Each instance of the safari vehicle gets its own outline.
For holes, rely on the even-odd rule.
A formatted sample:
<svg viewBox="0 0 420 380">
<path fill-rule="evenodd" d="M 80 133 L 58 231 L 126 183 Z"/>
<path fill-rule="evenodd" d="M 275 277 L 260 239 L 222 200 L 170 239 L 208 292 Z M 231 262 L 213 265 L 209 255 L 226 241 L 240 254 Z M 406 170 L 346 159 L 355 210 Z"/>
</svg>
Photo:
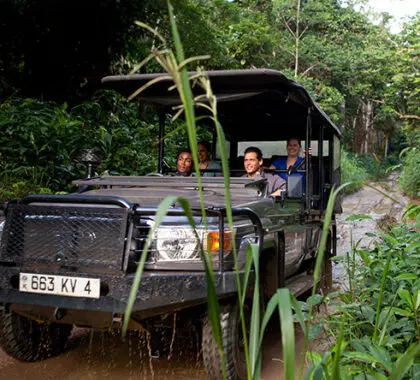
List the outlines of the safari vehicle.
<svg viewBox="0 0 420 380">
<path fill-rule="evenodd" d="M 0 324 L 0 345 L 10 356 L 23 361 L 41 360 L 59 353 L 65 346 L 73 325 L 100 328 L 120 327 L 140 256 L 160 202 L 170 194 L 188 199 L 193 210 L 198 235 L 211 255 L 216 279 L 216 289 L 222 308 L 222 330 L 229 378 L 244 378 L 241 360 L 241 339 L 238 322 L 236 275 L 232 255 L 232 236 L 238 248 L 238 271 L 243 275 L 246 248 L 251 243 L 258 243 L 263 294 L 267 300 L 280 287 L 288 287 L 295 296 L 314 286 L 312 275 L 328 196 L 333 186 L 340 183 L 340 132 L 311 98 L 305 89 L 279 72 L 271 70 L 237 70 L 207 72 L 218 101 L 218 115 L 228 141 L 230 174 L 230 189 L 225 190 L 223 177 L 202 177 L 208 226 L 204 228 L 202 221 L 196 177 L 165 176 L 164 157 L 165 116 L 160 118 L 158 174 L 146 176 L 101 176 L 74 181 L 81 191 L 70 195 L 33 195 L 3 205 L 6 219 L 1 239 L 0 262 L 0 301 L 3 308 Z M 206 304 L 207 299 L 205 273 L 198 249 L 199 244 L 180 205 L 175 201 L 155 235 L 145 264 L 145 269 L 130 319 L 130 329 L 152 328 L 155 322 L 173 327 L 173 320 L 166 315 L 176 312 L 201 326 L 205 367 L 210 378 L 222 378 L 217 348 L 213 339 Z M 292 136 L 304 140 L 304 149 L 313 148 L 313 155 L 305 157 L 305 166 L 300 170 L 306 183 L 288 183 L 288 189 L 278 197 L 270 197 L 265 191 L 266 180 L 256 181 L 243 177 L 243 150 L 251 145 L 260 147 L 266 157 L 285 154 L 285 141 Z M 176 93 L 167 89 L 172 84 L 162 81 L 141 93 L 137 101 L 156 107 L 163 116 L 181 102 Z M 103 85 L 128 95 L 160 74 L 105 77 Z M 234 235 L 226 220 L 225 191 L 231 191 Z M 336 254 L 336 230 L 333 218 L 329 239 L 328 257 Z M 330 282 L 331 270 L 328 259 L 324 267 L 324 277 Z M 337 202 L 335 212 L 341 211 Z"/>
</svg>

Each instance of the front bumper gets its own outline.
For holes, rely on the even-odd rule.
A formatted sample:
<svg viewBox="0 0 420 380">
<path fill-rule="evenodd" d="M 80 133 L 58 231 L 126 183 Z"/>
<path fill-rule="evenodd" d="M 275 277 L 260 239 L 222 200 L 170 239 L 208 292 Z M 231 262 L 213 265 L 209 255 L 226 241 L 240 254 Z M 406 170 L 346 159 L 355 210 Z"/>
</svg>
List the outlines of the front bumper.
<svg viewBox="0 0 420 380">
<path fill-rule="evenodd" d="M 15 268 L 0 268 L 0 303 L 5 306 L 13 304 L 30 305 L 36 307 L 47 307 L 106 312 L 117 314 L 125 312 L 126 307 L 134 279 L 134 274 L 126 275 L 122 274 L 106 274 L 73 272 L 59 273 L 46 270 L 30 270 L 26 268 L 22 270 Z M 146 315 L 155 315 L 165 312 L 178 310 L 190 306 L 206 302 L 207 297 L 206 274 L 202 272 L 178 272 L 166 271 L 164 272 L 144 272 L 141 280 L 140 287 L 133 308 L 133 313 L 138 313 Z M 101 282 L 101 295 L 99 299 L 73 297 L 19 292 L 19 275 L 20 271 L 28 273 L 36 273 L 48 275 L 60 275 L 93 278 L 99 278 Z M 220 298 L 232 295 L 237 291 L 235 271 L 215 273 L 216 293 Z"/>
</svg>

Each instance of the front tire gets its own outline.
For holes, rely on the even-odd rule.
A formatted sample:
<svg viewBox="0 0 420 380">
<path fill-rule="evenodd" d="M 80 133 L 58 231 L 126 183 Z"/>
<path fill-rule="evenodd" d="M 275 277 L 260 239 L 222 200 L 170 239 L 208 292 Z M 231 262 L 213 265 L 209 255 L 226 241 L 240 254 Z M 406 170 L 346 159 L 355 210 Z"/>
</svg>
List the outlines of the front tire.
<svg viewBox="0 0 420 380">
<path fill-rule="evenodd" d="M 72 325 L 68 325 L 44 322 L 33 320 L 13 312 L 4 314 L 0 318 L 0 345 L 5 352 L 12 357 L 20 361 L 31 362 L 43 360 L 59 354 L 63 351 L 66 345 L 72 329 Z"/>
<path fill-rule="evenodd" d="M 222 339 L 224 351 L 227 377 L 230 380 L 242 380 L 246 379 L 246 372 L 245 355 L 242 342 L 242 330 L 238 305 L 221 305 L 220 319 Z M 222 364 L 217 344 L 214 338 L 210 319 L 207 315 L 203 322 L 203 327 L 202 348 L 204 365 L 209 379 L 214 380 L 218 380 L 223 378 Z"/>
</svg>

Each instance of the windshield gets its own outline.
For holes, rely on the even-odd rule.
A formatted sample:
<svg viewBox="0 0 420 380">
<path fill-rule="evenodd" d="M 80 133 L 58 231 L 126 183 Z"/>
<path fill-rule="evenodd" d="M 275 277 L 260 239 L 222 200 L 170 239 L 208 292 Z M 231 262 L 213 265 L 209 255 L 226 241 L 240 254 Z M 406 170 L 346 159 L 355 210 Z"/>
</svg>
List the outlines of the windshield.
<svg viewBox="0 0 420 380">
<path fill-rule="evenodd" d="M 258 147 L 262 151 L 264 158 L 268 159 L 274 156 L 287 156 L 287 140 L 281 141 L 244 141 L 238 142 L 237 157 L 243 157 L 245 149 L 251 146 Z M 314 156 L 318 156 L 318 140 L 311 140 L 312 154 Z M 324 140 L 323 145 L 323 157 L 327 157 L 329 154 L 329 142 L 326 140 Z M 217 145 L 216 152 L 216 159 L 220 159 L 220 151 Z M 227 150 L 228 157 L 230 154 L 229 143 L 227 146 Z M 304 140 L 301 141 L 302 149 L 305 145 L 305 142 Z"/>
</svg>

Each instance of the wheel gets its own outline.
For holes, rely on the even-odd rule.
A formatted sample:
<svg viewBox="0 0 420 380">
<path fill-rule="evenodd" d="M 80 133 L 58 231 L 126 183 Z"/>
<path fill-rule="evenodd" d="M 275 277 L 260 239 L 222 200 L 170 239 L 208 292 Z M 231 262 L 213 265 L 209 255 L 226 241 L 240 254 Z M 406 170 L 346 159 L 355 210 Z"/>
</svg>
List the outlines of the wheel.
<svg viewBox="0 0 420 380">
<path fill-rule="evenodd" d="M 28 362 L 40 361 L 59 354 L 63 351 L 66 345 L 72 329 L 72 325 L 57 324 L 53 323 L 41 322 L 27 318 L 13 312 L 4 314 L 0 318 L 0 345 L 5 352 L 12 357 L 18 360 Z"/>
<path fill-rule="evenodd" d="M 232 380 L 241 380 L 246 379 L 246 369 L 245 356 L 241 323 L 238 305 L 221 305 L 220 321 L 226 368 L 227 379 Z M 213 337 L 211 321 L 207 315 L 203 322 L 202 348 L 204 365 L 209 379 L 214 380 L 218 380 L 223 378 L 222 366 L 219 352 L 217 344 Z"/>
</svg>

